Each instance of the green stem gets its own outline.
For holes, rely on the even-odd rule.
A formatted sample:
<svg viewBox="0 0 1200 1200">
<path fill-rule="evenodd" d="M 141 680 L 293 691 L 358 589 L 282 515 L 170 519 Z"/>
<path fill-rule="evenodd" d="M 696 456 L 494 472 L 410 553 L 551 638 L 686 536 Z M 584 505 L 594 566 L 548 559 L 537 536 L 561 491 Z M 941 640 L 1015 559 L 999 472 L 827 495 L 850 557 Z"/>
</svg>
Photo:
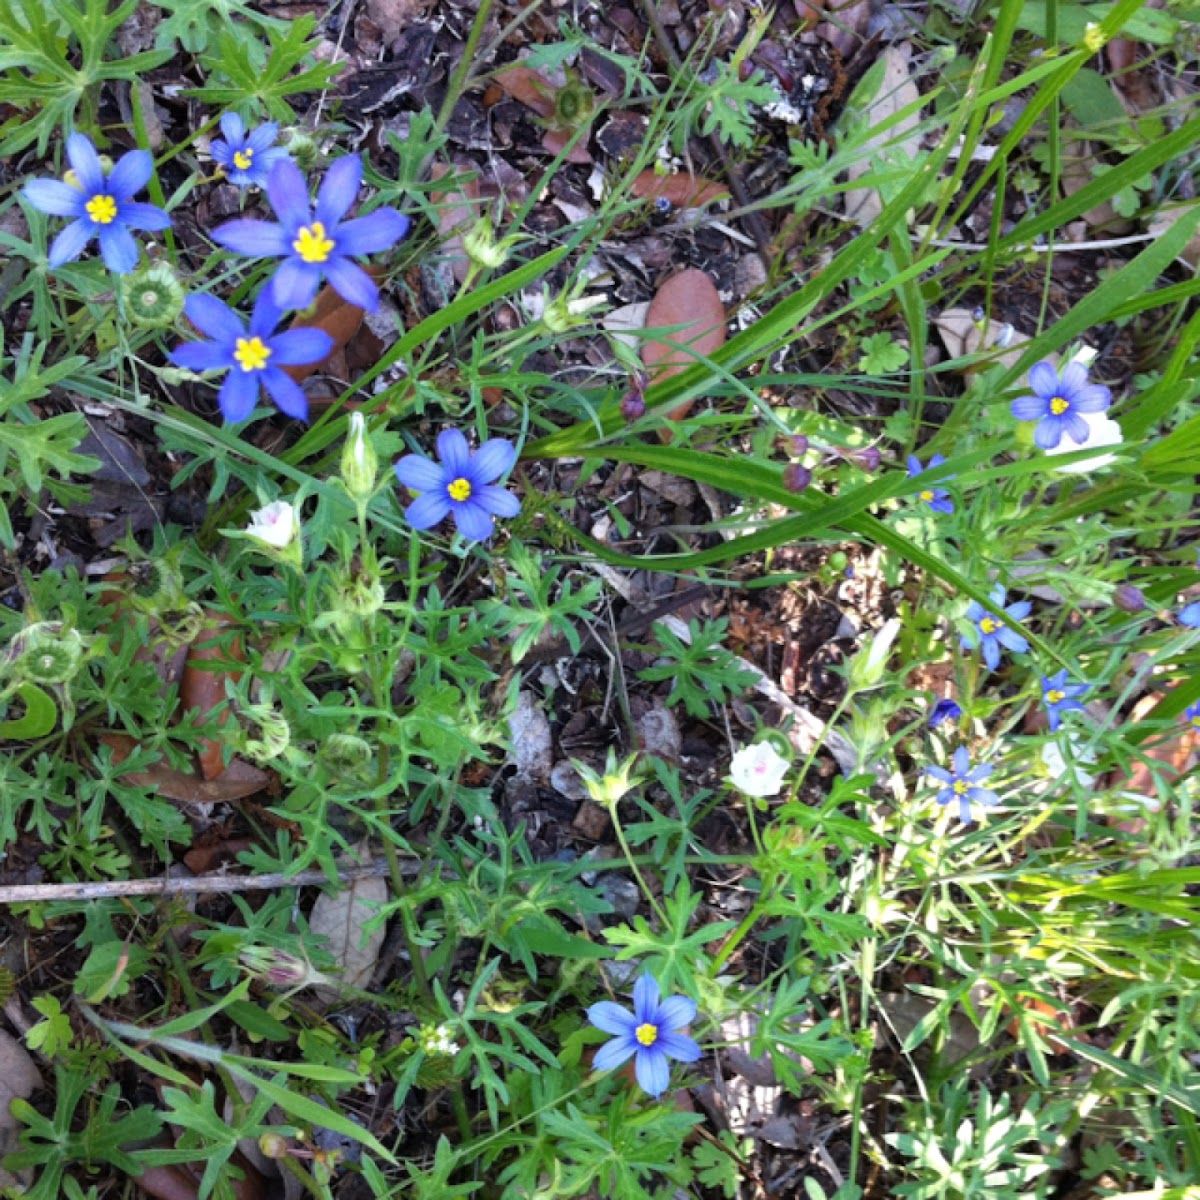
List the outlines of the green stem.
<svg viewBox="0 0 1200 1200">
<path fill-rule="evenodd" d="M 484 29 L 490 16 L 494 0 L 481 0 L 461 56 L 448 85 L 447 92 L 437 116 L 435 127 L 438 132 L 442 132 L 448 123 L 454 107 L 464 92 Z"/>
</svg>

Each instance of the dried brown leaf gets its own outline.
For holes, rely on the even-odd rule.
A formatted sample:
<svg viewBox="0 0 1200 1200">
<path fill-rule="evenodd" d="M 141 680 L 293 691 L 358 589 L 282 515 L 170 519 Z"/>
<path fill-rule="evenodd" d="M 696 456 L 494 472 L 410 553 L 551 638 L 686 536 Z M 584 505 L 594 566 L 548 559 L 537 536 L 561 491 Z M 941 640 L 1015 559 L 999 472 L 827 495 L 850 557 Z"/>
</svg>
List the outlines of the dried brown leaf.
<svg viewBox="0 0 1200 1200">
<path fill-rule="evenodd" d="M 272 776 L 240 758 L 235 758 L 218 775 L 210 779 L 176 769 L 161 761 L 153 764 L 145 770 L 127 772 L 122 778 L 136 786 L 152 788 L 162 797 L 182 803 L 207 803 L 230 802 L 248 797 L 268 789 Z M 109 733 L 101 736 L 101 743 L 111 748 L 115 762 L 120 763 L 133 752 L 137 742 L 126 735 Z"/>
<path fill-rule="evenodd" d="M 242 671 L 205 665 L 216 663 L 224 664 L 233 660 L 244 661 L 244 650 L 240 638 L 223 637 L 222 633 L 233 626 L 233 622 L 222 615 L 209 612 L 207 627 L 192 644 L 180 684 L 180 704 L 182 711 L 196 710 L 205 715 L 226 702 L 225 682 L 241 678 Z M 204 742 L 198 756 L 201 773 L 204 779 L 213 780 L 224 772 L 222 742 L 210 739 Z M 227 706 L 220 717 L 221 723 L 226 722 L 230 716 Z"/>
<path fill-rule="evenodd" d="M 660 382 L 684 371 L 695 362 L 697 355 L 709 356 L 726 340 L 726 320 L 724 308 L 714 283 L 702 270 L 691 268 L 678 273 L 659 288 L 647 312 L 645 329 L 649 331 L 675 326 L 681 328 L 662 334 L 659 340 L 643 341 L 642 356 L 653 382 Z M 683 419 L 693 403 L 689 401 L 669 412 L 672 419 Z"/>
<path fill-rule="evenodd" d="M 663 176 L 650 169 L 640 173 L 633 182 L 631 192 L 636 198 L 655 200 L 665 198 L 674 206 L 688 208 L 698 208 L 730 195 L 728 187 L 702 176 L 697 176 L 681 173 Z"/>
<path fill-rule="evenodd" d="M 342 969 L 340 980 L 353 987 L 363 988 L 368 985 L 375 968 L 386 933 L 384 923 L 376 923 L 369 932 L 365 927 L 377 914 L 377 908 L 388 900 L 388 885 L 381 877 L 355 879 L 346 889 L 334 894 L 323 892 L 317 898 L 309 918 L 309 925 L 313 934 L 326 939 L 329 951 Z M 318 991 L 328 999 L 335 999 L 339 994 L 337 987 L 318 987 Z M 369 861 L 369 855 L 364 855 L 364 861 Z"/>
</svg>

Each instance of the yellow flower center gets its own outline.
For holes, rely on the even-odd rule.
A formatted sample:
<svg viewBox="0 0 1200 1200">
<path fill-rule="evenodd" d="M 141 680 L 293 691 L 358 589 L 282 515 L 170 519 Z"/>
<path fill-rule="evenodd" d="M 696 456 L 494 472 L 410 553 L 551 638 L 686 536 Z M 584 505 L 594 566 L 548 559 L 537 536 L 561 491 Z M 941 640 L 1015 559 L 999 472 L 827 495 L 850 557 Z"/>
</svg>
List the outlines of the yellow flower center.
<svg viewBox="0 0 1200 1200">
<path fill-rule="evenodd" d="M 261 370 L 265 367 L 272 351 L 259 337 L 238 338 L 232 355 L 244 373 Z"/>
<path fill-rule="evenodd" d="M 243 150 L 235 152 L 233 156 L 233 161 L 236 168 L 243 171 L 247 170 L 252 166 L 253 158 L 253 150 L 247 147 Z"/>
<path fill-rule="evenodd" d="M 305 263 L 322 263 L 327 261 L 335 247 L 335 242 L 327 236 L 323 223 L 315 221 L 309 226 L 301 226 L 291 246 Z"/>
<path fill-rule="evenodd" d="M 922 501 L 931 502 L 934 498 L 933 490 L 927 489 L 919 493 L 919 497 Z"/>
<path fill-rule="evenodd" d="M 1190 724 L 1195 728 L 1200 729 L 1200 714 L 1198 714 L 1191 718 Z"/>
<path fill-rule="evenodd" d="M 1003 622 L 989 616 L 986 616 L 980 621 L 979 626 L 982 632 L 986 635 L 990 635 L 996 633 L 999 629 L 1003 628 Z"/>
<path fill-rule="evenodd" d="M 970 784 L 964 780 L 960 779 L 954 781 L 952 786 L 954 794 L 961 796 L 966 794 L 970 789 Z"/>
<path fill-rule="evenodd" d="M 447 490 L 452 500 L 459 502 L 464 502 L 468 500 L 472 493 L 472 487 L 470 482 L 465 478 L 460 477 L 451 482 L 448 486 Z"/>
<path fill-rule="evenodd" d="M 635 1032 L 635 1037 L 640 1044 L 647 1047 L 653 1046 L 658 1039 L 658 1027 L 648 1022 L 638 1026 Z"/>
<path fill-rule="evenodd" d="M 85 210 L 93 223 L 100 225 L 108 225 L 116 219 L 118 211 L 117 201 L 110 195 L 95 195 L 85 203 Z"/>
<path fill-rule="evenodd" d="M 1051 413 L 1056 416 L 1062 416 L 1070 407 L 1068 400 L 1057 396 L 1052 398 L 1049 405 Z"/>
<path fill-rule="evenodd" d="M 1046 693 L 1045 698 L 1046 702 L 1051 705 L 1058 705 L 1065 697 L 1065 692 L 1057 689 L 1052 689 Z"/>
</svg>

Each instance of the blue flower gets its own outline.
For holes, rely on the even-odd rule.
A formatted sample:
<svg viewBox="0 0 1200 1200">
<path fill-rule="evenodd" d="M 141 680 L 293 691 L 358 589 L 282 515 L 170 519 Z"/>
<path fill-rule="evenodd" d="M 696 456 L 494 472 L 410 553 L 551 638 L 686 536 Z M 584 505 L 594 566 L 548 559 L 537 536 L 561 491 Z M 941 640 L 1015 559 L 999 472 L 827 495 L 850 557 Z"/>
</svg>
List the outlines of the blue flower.
<svg viewBox="0 0 1200 1200">
<path fill-rule="evenodd" d="M 947 720 L 954 721 L 958 720 L 962 714 L 961 706 L 954 699 L 944 698 L 937 701 L 930 714 L 928 722 L 929 727 L 933 728 Z"/>
<path fill-rule="evenodd" d="M 239 187 L 257 186 L 264 187 L 273 164 L 290 157 L 284 149 L 274 145 L 280 128 L 273 122 L 263 124 L 248 136 L 241 116 L 233 112 L 222 115 L 220 125 L 224 138 L 212 141 L 210 149 L 212 159 L 220 166 L 231 183 Z"/>
<path fill-rule="evenodd" d="M 98 237 L 103 261 L 112 272 L 126 275 L 137 267 L 139 248 L 129 229 L 158 232 L 172 225 L 166 213 L 152 204 L 133 202 L 131 198 L 146 186 L 153 172 L 153 157 L 145 150 L 129 151 L 106 176 L 95 148 L 86 136 L 76 133 L 67 138 L 66 151 L 72 169 L 69 182 L 54 180 L 33 180 L 26 184 L 22 193 L 35 208 L 50 215 L 75 218 L 55 238 L 49 249 L 49 265 L 54 269 L 79 257 L 93 237 Z"/>
<path fill-rule="evenodd" d="M 265 287 L 254 307 L 247 327 L 242 318 L 217 298 L 202 294 L 192 295 L 185 303 L 185 312 L 193 325 L 212 340 L 180 344 L 170 355 L 173 362 L 192 371 L 228 370 L 217 399 L 224 417 L 230 423 L 244 421 L 253 411 L 262 386 L 281 412 L 306 421 L 308 406 L 303 390 L 280 367 L 320 362 L 331 353 L 334 343 L 328 332 L 305 328 L 274 332 L 282 314 Z"/>
<path fill-rule="evenodd" d="M 1060 376 L 1047 360 L 1035 365 L 1030 371 L 1029 382 L 1034 394 L 1016 398 L 1011 405 L 1011 413 L 1017 420 L 1038 422 L 1034 437 L 1037 445 L 1046 451 L 1057 447 L 1065 432 L 1078 445 L 1082 445 L 1089 439 L 1090 427 L 1080 414 L 1104 412 L 1111 404 L 1111 392 L 1107 387 L 1087 383 L 1087 368 L 1076 362 L 1068 363 Z"/>
<path fill-rule="evenodd" d="M 490 439 L 472 454 L 463 434 L 456 430 L 445 430 L 439 435 L 437 443 L 440 464 L 418 455 L 407 455 L 394 466 L 400 484 L 421 494 L 405 511 L 409 523 L 418 530 L 430 529 L 452 513 L 459 533 L 468 539 L 482 542 L 492 535 L 495 516 L 513 517 L 521 510 L 518 498 L 491 482 L 510 470 L 516 458 L 515 446 L 503 439 Z"/>
<path fill-rule="evenodd" d="M 391 248 L 406 236 L 412 222 L 392 207 L 379 208 L 366 217 L 342 221 L 358 195 L 362 172 L 361 159 L 356 155 L 341 158 L 329 167 L 319 189 L 314 211 L 303 175 L 290 158 L 275 163 L 267 177 L 266 192 L 278 223 L 236 219 L 213 232 L 213 241 L 237 254 L 255 257 L 279 257 L 283 259 L 271 281 L 274 298 L 281 309 L 305 309 L 312 301 L 324 276 L 343 300 L 371 312 L 378 307 L 378 289 L 365 271 L 350 260 L 354 257 Z"/>
<path fill-rule="evenodd" d="M 1195 729 L 1200 730 L 1200 703 L 1196 703 L 1187 708 L 1184 714 L 1185 719 Z"/>
<path fill-rule="evenodd" d="M 661 1001 L 658 984 L 649 975 L 643 974 L 633 988 L 633 1013 L 608 1000 L 592 1005 L 587 1011 L 589 1021 L 603 1032 L 615 1036 L 597 1051 L 593 1065 L 598 1070 L 614 1069 L 635 1055 L 635 1072 L 638 1083 L 651 1096 L 657 1097 L 669 1087 L 669 1058 L 689 1064 L 701 1058 L 701 1049 L 693 1039 L 679 1032 L 695 1018 L 697 1007 L 693 1001 L 681 995 L 675 995 Z"/>
<path fill-rule="evenodd" d="M 999 803 L 998 795 L 989 789 L 978 786 L 978 782 L 989 777 L 995 768 L 988 763 L 971 769 L 968 749 L 962 745 L 956 749 L 953 759 L 953 772 L 934 765 L 925 767 L 925 772 L 946 785 L 939 792 L 937 798 L 939 804 L 945 805 L 956 798 L 959 802 L 961 819 L 966 825 L 972 822 L 970 807 L 971 802 L 989 806 Z"/>
<path fill-rule="evenodd" d="M 996 611 L 986 609 L 976 601 L 972 601 L 965 615 L 973 624 L 972 636 L 961 638 L 961 649 L 974 649 L 977 644 L 982 646 L 984 659 L 989 669 L 994 670 L 998 667 L 1003 647 L 1015 653 L 1026 653 L 1029 648 L 1028 641 L 1010 628 L 998 613 L 1002 612 L 1016 621 L 1023 620 L 1030 613 L 1032 606 L 1028 601 L 1019 602 L 1004 608 L 1005 588 L 998 586 L 991 592 L 991 599 Z"/>
<path fill-rule="evenodd" d="M 1056 732 L 1061 725 L 1063 712 L 1074 710 L 1081 710 L 1085 707 L 1076 698 L 1089 691 L 1089 685 L 1068 683 L 1068 670 L 1064 668 L 1053 676 L 1042 678 L 1043 699 L 1047 712 L 1049 728 L 1051 732 Z"/>
<path fill-rule="evenodd" d="M 919 499 L 928 504 L 932 510 L 943 513 L 953 513 L 955 508 L 947 490 L 939 487 L 927 487 L 918 493 Z M 945 457 L 940 454 L 934 454 L 929 461 L 928 467 L 923 467 L 918 457 L 910 455 L 907 460 L 909 478 L 915 478 L 927 470 L 931 470 L 945 463 Z"/>
<path fill-rule="evenodd" d="M 1177 619 L 1180 624 L 1190 628 L 1200 628 L 1200 601 L 1186 605 L 1179 613 Z"/>
</svg>

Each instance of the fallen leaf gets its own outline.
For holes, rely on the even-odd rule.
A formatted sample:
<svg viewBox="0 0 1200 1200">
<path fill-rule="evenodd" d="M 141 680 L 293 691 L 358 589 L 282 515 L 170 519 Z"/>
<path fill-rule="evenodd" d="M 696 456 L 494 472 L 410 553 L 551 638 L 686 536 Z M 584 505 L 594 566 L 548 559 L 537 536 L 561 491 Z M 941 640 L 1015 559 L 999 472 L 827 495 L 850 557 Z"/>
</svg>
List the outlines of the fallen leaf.
<svg viewBox="0 0 1200 1200">
<path fill-rule="evenodd" d="M 659 340 L 643 340 L 642 357 L 653 383 L 661 382 L 684 371 L 695 362 L 697 356 L 709 356 L 726 341 L 726 320 L 724 308 L 714 284 L 705 272 L 692 267 L 675 275 L 658 289 L 647 311 L 645 328 L 647 332 L 674 326 L 682 327 L 660 335 Z M 694 403 L 689 400 L 670 411 L 669 416 L 675 420 L 683 419 Z"/>
<path fill-rule="evenodd" d="M 682 735 L 673 712 L 657 700 L 652 707 L 635 720 L 635 731 L 639 749 L 645 753 L 670 762 L 680 762 L 682 755 Z"/>
<path fill-rule="evenodd" d="M 1190 201 L 1183 204 L 1166 206 L 1156 211 L 1148 226 L 1148 232 L 1156 237 L 1161 237 L 1177 222 L 1195 210 L 1198 201 Z M 1183 248 L 1177 257 L 1177 261 L 1187 266 L 1194 272 L 1200 267 L 1200 230 L 1198 230 Z"/>
<path fill-rule="evenodd" d="M 396 40 L 408 25 L 423 13 L 425 0 L 366 0 L 365 7 L 366 13 L 378 28 L 383 41 L 389 44 Z"/>
<path fill-rule="evenodd" d="M 640 199 L 658 200 L 663 197 L 676 207 L 696 208 L 729 196 L 729 188 L 702 176 L 695 176 L 684 173 L 661 175 L 651 168 L 640 173 L 633 182 L 631 189 L 632 195 Z"/>
<path fill-rule="evenodd" d="M 1030 340 L 1010 325 L 990 319 L 984 325 L 976 320 L 972 312 L 964 308 L 950 308 L 942 311 L 934 320 L 934 324 L 951 358 L 958 359 L 986 350 L 992 351 L 987 364 L 972 365 L 962 368 L 964 374 L 984 369 L 994 361 L 1011 368 L 1018 362 L 1023 352 L 1022 346 Z"/>
<path fill-rule="evenodd" d="M 208 624 L 192 644 L 180 684 L 180 706 L 183 711 L 194 710 L 207 714 L 226 701 L 225 682 L 240 679 L 242 672 L 208 668 L 203 664 L 244 661 L 244 651 L 240 638 L 223 638 L 220 633 L 234 624 L 229 619 L 211 611 L 207 614 Z M 221 740 L 206 739 L 198 755 L 201 774 L 205 780 L 213 780 L 225 770 Z M 229 720 L 230 713 L 227 705 L 220 718 L 222 725 Z"/>
<path fill-rule="evenodd" d="M 364 988 L 370 983 L 386 933 L 385 922 L 378 922 L 368 931 L 365 926 L 377 915 L 377 908 L 387 902 L 389 893 L 387 881 L 379 877 L 356 878 L 348 887 L 337 893 L 322 892 L 318 897 L 309 916 L 309 926 L 313 935 L 326 938 L 327 948 L 342 969 L 339 980 L 352 987 Z M 334 1000 L 341 994 L 337 987 L 321 985 L 316 989 L 325 999 Z M 370 862 L 369 854 L 362 854 L 363 862 Z"/>
<path fill-rule="evenodd" d="M 15 1099 L 26 1100 L 41 1084 L 41 1079 L 34 1061 L 21 1043 L 5 1031 L 0 1030 L 0 1158 L 19 1149 L 19 1132 L 23 1124 L 10 1113 L 10 1102 Z M 0 1186 L 15 1186 L 20 1181 L 0 1167 Z"/>
<path fill-rule="evenodd" d="M 160 760 L 144 770 L 127 772 L 121 777 L 136 786 L 154 789 L 162 797 L 182 803 L 215 803 L 239 800 L 268 789 L 272 778 L 270 774 L 236 757 L 218 775 L 210 779 L 175 769 Z M 100 742 L 112 749 L 114 760 L 118 764 L 128 757 L 136 747 L 136 741 L 127 735 L 110 733 L 101 736 Z"/>
<path fill-rule="evenodd" d="M 1055 1054 L 1068 1053 L 1072 1047 L 1056 1035 L 1057 1031 L 1069 1033 L 1083 1041 L 1089 1041 L 1085 1033 L 1075 1031 L 1073 1017 L 1069 1010 L 1056 1008 L 1038 997 L 1020 997 L 1017 1002 L 1030 1016 L 1031 1023 L 1041 1037 Z M 1007 1033 L 1016 1040 L 1020 1039 L 1021 1020 L 1015 1016 L 1007 1027 Z"/>
<path fill-rule="evenodd" d="M 365 314 L 364 310 L 346 301 L 330 286 L 326 285 L 318 292 L 313 313 L 306 315 L 299 315 L 291 322 L 291 328 L 315 328 L 325 331 L 333 340 L 333 346 L 325 359 L 307 364 L 283 366 L 282 370 L 298 383 L 320 370 L 334 356 L 345 351 L 349 342 L 362 325 Z M 384 272 L 377 266 L 367 265 L 364 269 L 378 282 Z"/>
<path fill-rule="evenodd" d="M 553 117 L 555 110 L 554 93 L 557 89 L 553 83 L 538 72 L 517 62 L 493 74 L 493 79 L 509 96 L 523 104 L 541 118 L 546 119 Z"/>
<path fill-rule="evenodd" d="M 880 57 L 883 67 L 883 75 L 875 94 L 859 118 L 866 127 L 874 128 L 921 99 L 910 72 L 911 46 L 906 42 L 887 47 Z M 919 109 L 911 112 L 899 122 L 868 139 L 859 149 L 860 158 L 846 169 L 850 180 L 858 179 L 881 166 L 884 155 L 892 159 L 913 162 L 920 152 L 920 136 L 917 130 L 921 119 Z M 861 227 L 867 226 L 882 214 L 883 200 L 878 190 L 870 187 L 849 189 L 844 195 L 844 209 L 846 217 Z"/>
<path fill-rule="evenodd" d="M 509 720 L 509 738 L 511 746 L 511 758 L 517 768 L 517 774 L 542 783 L 548 779 L 553 760 L 551 730 L 548 719 L 530 692 L 521 691 L 518 698 L 518 704 Z"/>
<path fill-rule="evenodd" d="M 473 223 L 480 212 L 480 187 L 478 179 L 471 178 L 463 182 L 460 189 L 432 192 L 431 199 L 436 206 L 438 227 L 443 239 L 440 249 L 443 256 L 449 264 L 455 279 L 460 284 L 464 282 L 470 269 L 470 261 L 465 251 L 459 230 Z M 437 180 L 450 173 L 451 168 L 443 164 L 436 164 L 431 171 L 432 179 Z"/>
</svg>

